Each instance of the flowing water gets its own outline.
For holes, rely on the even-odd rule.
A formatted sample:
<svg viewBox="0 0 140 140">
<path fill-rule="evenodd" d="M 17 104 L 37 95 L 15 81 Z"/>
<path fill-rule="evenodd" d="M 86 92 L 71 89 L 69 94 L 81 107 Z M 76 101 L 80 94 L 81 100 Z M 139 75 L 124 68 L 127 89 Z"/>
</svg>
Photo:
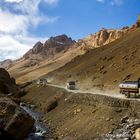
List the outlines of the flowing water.
<svg viewBox="0 0 140 140">
<path fill-rule="evenodd" d="M 35 119 L 35 122 L 34 127 L 36 128 L 35 132 L 30 133 L 28 139 L 29 140 L 53 140 L 51 132 L 49 132 L 49 129 L 41 122 L 41 118 L 43 114 L 38 112 L 34 110 L 28 105 L 24 103 L 22 103 L 21 102 L 20 107 L 24 110 L 31 116 Z M 46 136 L 47 134 L 47 138 Z"/>
</svg>

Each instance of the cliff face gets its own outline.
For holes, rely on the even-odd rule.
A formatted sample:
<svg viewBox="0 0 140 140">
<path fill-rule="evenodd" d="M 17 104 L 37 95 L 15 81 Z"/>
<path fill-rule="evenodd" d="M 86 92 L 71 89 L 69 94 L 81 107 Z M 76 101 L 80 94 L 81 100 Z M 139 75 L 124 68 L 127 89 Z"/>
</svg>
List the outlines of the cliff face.
<svg viewBox="0 0 140 140">
<path fill-rule="evenodd" d="M 83 39 L 82 39 L 78 41 L 78 45 L 80 45 L 82 50 L 86 50 L 96 48 L 110 43 L 122 37 L 127 33 L 130 32 L 137 27 L 137 25 L 133 25 L 133 26 L 129 28 L 130 27 L 123 27 L 122 29 L 114 30 L 116 29 L 108 30 L 104 28 L 103 28 L 98 32 L 94 34 L 92 34 Z"/>
</svg>

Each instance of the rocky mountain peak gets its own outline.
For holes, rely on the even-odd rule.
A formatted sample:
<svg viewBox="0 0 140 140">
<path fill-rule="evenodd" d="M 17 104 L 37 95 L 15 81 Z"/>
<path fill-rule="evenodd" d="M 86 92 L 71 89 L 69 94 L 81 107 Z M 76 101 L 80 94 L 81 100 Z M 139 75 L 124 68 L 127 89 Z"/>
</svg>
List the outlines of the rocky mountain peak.
<svg viewBox="0 0 140 140">
<path fill-rule="evenodd" d="M 36 43 L 33 47 L 31 51 L 32 51 L 32 53 L 36 54 L 41 51 L 41 49 L 43 45 L 43 43 L 41 43 L 40 41 Z"/>
<path fill-rule="evenodd" d="M 52 37 L 45 42 L 44 46 L 50 47 L 63 46 L 68 46 L 74 43 L 76 41 L 71 40 L 73 39 L 65 35 L 58 35 L 60 36 Z"/>
<path fill-rule="evenodd" d="M 60 36 L 50 37 L 44 44 L 40 42 L 37 42 L 32 49 L 27 52 L 24 56 L 25 58 L 30 57 L 32 57 L 34 55 L 39 55 L 43 57 L 48 57 L 56 54 L 57 53 L 64 51 L 66 51 L 69 47 L 75 43 L 75 41 L 71 38 L 65 35 L 58 35 Z"/>
</svg>

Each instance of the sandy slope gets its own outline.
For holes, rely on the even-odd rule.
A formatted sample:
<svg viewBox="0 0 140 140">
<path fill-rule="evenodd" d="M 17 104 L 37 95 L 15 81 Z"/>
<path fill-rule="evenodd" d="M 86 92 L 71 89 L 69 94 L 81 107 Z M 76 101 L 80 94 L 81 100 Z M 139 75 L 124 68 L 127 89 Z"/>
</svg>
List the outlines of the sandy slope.
<svg viewBox="0 0 140 140">
<path fill-rule="evenodd" d="M 13 77 L 15 77 L 18 83 L 22 83 L 36 79 L 48 73 L 61 67 L 72 60 L 75 56 L 83 54 L 79 51 L 79 48 L 74 48 L 76 49 L 71 49 L 65 53 L 61 53 L 57 55 L 52 59 L 45 59 L 40 62 L 38 62 L 38 65 L 33 66 L 29 66 L 28 68 L 27 64 L 30 63 L 31 63 L 31 61 L 27 59 L 27 60 L 22 59 L 16 63 L 9 69 L 8 70 Z"/>
</svg>

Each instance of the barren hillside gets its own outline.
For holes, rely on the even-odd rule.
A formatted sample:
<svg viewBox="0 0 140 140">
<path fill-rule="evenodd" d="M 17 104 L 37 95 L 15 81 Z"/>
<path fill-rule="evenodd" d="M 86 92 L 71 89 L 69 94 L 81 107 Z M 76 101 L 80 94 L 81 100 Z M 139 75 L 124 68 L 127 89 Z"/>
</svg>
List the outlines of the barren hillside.
<svg viewBox="0 0 140 140">
<path fill-rule="evenodd" d="M 76 57 L 69 63 L 57 70 L 53 72 L 48 74 L 47 77 L 51 77 L 55 83 L 59 83 L 64 84 L 68 81 L 70 80 L 74 80 L 78 82 L 80 84 L 80 88 L 92 88 L 97 87 L 101 88 L 106 87 L 110 89 L 116 87 L 117 87 L 118 83 L 123 80 L 136 80 L 139 78 L 140 72 L 140 29 L 136 28 L 129 32 L 119 39 L 109 44 L 95 49 L 87 52 L 85 55 Z"/>
<path fill-rule="evenodd" d="M 136 25 L 131 26 L 133 27 L 125 27 L 121 29 L 114 30 L 112 29 L 108 30 L 103 28 L 98 32 L 94 34 L 92 34 L 84 38 L 77 41 L 77 42 L 73 40 L 65 35 L 55 36 L 57 37 L 52 37 L 45 42 L 44 44 L 40 42 L 38 42 L 34 45 L 32 49 L 31 49 L 21 58 L 12 62 L 10 62 L 10 65 L 5 61 L 0 64 L 5 68 L 7 68 L 11 75 L 15 77 L 19 83 L 22 83 L 36 79 L 63 66 L 69 62 L 76 57 L 84 55 L 87 52 L 110 43 L 116 40 L 133 31 L 136 27 Z"/>
</svg>

